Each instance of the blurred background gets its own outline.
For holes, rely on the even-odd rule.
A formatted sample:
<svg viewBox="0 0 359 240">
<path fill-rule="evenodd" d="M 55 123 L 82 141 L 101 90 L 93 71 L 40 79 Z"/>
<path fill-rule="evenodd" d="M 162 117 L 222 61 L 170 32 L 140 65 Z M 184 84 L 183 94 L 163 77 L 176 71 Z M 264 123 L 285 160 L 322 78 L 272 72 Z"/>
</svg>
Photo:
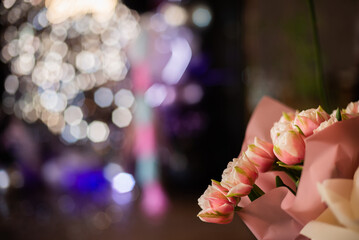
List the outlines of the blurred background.
<svg viewBox="0 0 359 240">
<path fill-rule="evenodd" d="M 0 111 L 0 239 L 60 239 L 72 240 L 83 239 L 255 239 L 238 217 L 229 225 L 216 225 L 201 222 L 196 216 L 199 211 L 197 200 L 213 179 L 219 180 L 227 163 L 239 154 L 246 127 L 252 111 L 263 96 L 270 96 L 298 110 L 324 105 L 329 114 L 335 107 L 345 107 L 351 101 L 359 101 L 359 3 L 353 0 L 314 0 L 322 59 L 324 84 L 319 88 L 315 80 L 318 73 L 315 40 L 308 1 L 292 0 L 212 1 L 184 0 L 101 0 L 3 0 L 0 7 L 1 34 Z M 320 97 L 321 88 L 325 89 L 328 99 L 327 105 Z"/>
</svg>

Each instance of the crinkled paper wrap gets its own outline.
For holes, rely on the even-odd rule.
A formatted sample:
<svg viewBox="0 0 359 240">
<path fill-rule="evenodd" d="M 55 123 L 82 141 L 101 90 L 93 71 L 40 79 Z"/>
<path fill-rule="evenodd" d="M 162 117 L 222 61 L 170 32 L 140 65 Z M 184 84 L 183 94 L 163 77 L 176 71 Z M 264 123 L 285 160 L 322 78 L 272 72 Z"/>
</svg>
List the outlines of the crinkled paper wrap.
<svg viewBox="0 0 359 240">
<path fill-rule="evenodd" d="M 352 240 L 359 240 L 359 171 L 358 167 L 353 180 L 347 179 L 338 179 L 334 178 L 325 180 L 322 184 L 318 184 L 318 189 L 322 198 L 329 207 L 316 219 L 310 222 L 301 230 L 301 234 L 309 237 L 314 240 L 335 240 L 339 239 Z"/>
<path fill-rule="evenodd" d="M 359 117 L 339 122 L 309 137 L 305 140 L 306 144 L 305 161 L 300 182 L 296 197 L 285 187 L 275 188 L 275 176 L 280 175 L 284 182 L 294 188 L 291 179 L 281 172 L 269 172 L 261 174 L 256 184 L 267 193 L 251 203 L 246 199 L 241 200 L 241 206 L 245 208 L 238 212 L 241 218 L 256 237 L 257 239 L 270 240 L 297 240 L 308 239 L 299 233 L 305 224 L 316 218 L 325 210 L 326 206 L 321 200 L 320 196 L 317 189 L 317 182 L 321 183 L 324 179 L 339 178 L 343 178 L 352 179 L 355 171 L 359 164 Z M 268 97 L 264 97 L 260 102 L 254 112 L 249 122 L 242 148 L 242 151 L 246 149 L 247 145 L 253 142 L 255 136 L 267 141 L 271 141 L 270 134 L 270 130 L 274 123 L 279 120 L 283 112 L 295 111 L 294 110 Z"/>
</svg>

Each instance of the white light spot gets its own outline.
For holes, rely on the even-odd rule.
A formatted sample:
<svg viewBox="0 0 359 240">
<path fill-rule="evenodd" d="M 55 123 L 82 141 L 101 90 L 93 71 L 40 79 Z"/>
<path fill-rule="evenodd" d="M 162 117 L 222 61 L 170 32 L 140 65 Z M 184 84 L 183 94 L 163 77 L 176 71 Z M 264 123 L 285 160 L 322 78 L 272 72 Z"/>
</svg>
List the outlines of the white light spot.
<svg viewBox="0 0 359 240">
<path fill-rule="evenodd" d="M 60 112 L 64 111 L 67 105 L 67 99 L 66 95 L 65 95 L 62 93 L 57 93 L 57 101 L 56 105 L 53 110 L 54 111 L 56 112 Z"/>
<path fill-rule="evenodd" d="M 86 121 L 83 120 L 78 124 L 70 127 L 70 131 L 71 135 L 77 139 L 83 139 L 87 137 L 87 131 L 88 125 Z"/>
<path fill-rule="evenodd" d="M 8 188 L 10 184 L 10 180 L 8 175 L 6 171 L 4 170 L 0 170 L 0 189 L 6 189 Z"/>
<path fill-rule="evenodd" d="M 114 98 L 115 104 L 119 107 L 123 107 L 130 108 L 134 102 L 135 100 L 135 99 L 131 91 L 126 89 L 121 89 L 116 93 Z"/>
<path fill-rule="evenodd" d="M 179 26 L 185 24 L 188 18 L 186 10 L 184 8 L 174 4 L 168 4 L 164 6 L 163 12 L 165 21 L 170 25 L 175 26 Z"/>
<path fill-rule="evenodd" d="M 132 191 L 135 185 L 135 181 L 132 175 L 128 173 L 118 173 L 113 179 L 112 184 L 112 188 L 118 192 L 120 193 L 124 193 Z"/>
<path fill-rule="evenodd" d="M 80 107 L 76 106 L 69 106 L 64 112 L 64 119 L 68 124 L 73 126 L 79 124 L 81 121 L 83 117 L 83 113 Z"/>
<path fill-rule="evenodd" d="M 40 102 L 42 106 L 46 109 L 50 111 L 53 111 L 56 107 L 58 103 L 58 96 L 56 92 L 52 90 L 45 90 L 40 96 Z"/>
<path fill-rule="evenodd" d="M 108 107 L 112 104 L 113 100 L 113 94 L 111 90 L 108 88 L 102 87 L 97 90 L 96 91 L 94 95 L 94 100 L 98 106 L 103 107 L 101 108 Z"/>
<path fill-rule="evenodd" d="M 61 133 L 61 138 L 66 142 L 72 144 L 70 143 L 74 143 L 78 140 L 71 134 L 70 130 L 70 126 L 68 125 L 66 125 L 63 129 Z"/>
<path fill-rule="evenodd" d="M 13 66 L 13 70 L 20 75 L 26 75 L 31 74 L 32 71 L 35 65 L 35 60 L 34 55 L 27 53 L 23 53 L 25 54 L 22 54 L 14 61 Z"/>
<path fill-rule="evenodd" d="M 81 51 L 76 57 L 76 67 L 81 71 L 84 73 L 89 73 L 96 72 L 98 64 L 97 63 L 96 64 L 97 60 L 94 54 L 90 52 L 86 51 Z"/>
<path fill-rule="evenodd" d="M 126 127 L 129 125 L 132 119 L 132 115 L 130 111 L 126 108 L 122 107 L 118 107 L 120 108 L 115 109 L 112 114 L 112 120 L 114 124 L 121 128 Z"/>
<path fill-rule="evenodd" d="M 4 86 L 7 93 L 8 92 L 10 94 L 15 94 L 18 89 L 19 85 L 19 81 L 17 77 L 18 76 L 12 75 L 10 75 L 6 78 Z"/>
<path fill-rule="evenodd" d="M 109 135 L 109 129 L 106 123 L 99 121 L 93 121 L 88 127 L 87 131 L 87 135 L 89 139 L 93 142 L 97 143 L 98 142 L 102 142 L 106 141 Z"/>
</svg>

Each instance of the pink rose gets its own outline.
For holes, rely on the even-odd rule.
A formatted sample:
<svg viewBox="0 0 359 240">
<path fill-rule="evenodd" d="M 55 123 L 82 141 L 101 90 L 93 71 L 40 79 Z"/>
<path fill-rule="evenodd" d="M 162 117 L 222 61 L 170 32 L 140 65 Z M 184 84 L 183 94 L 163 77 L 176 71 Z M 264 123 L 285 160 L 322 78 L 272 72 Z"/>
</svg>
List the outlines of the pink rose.
<svg viewBox="0 0 359 240">
<path fill-rule="evenodd" d="M 259 172 L 265 172 L 269 170 L 274 162 L 275 156 L 273 152 L 273 145 L 270 143 L 262 140 L 256 137 L 255 136 L 254 143 L 255 144 L 248 145 L 248 147 L 245 153 L 249 160 L 250 161 L 256 166 Z"/>
<path fill-rule="evenodd" d="M 273 147 L 274 153 L 278 159 L 286 164 L 291 165 L 300 163 L 304 158 L 305 150 L 305 144 L 303 138 L 299 132 L 292 130 L 288 130 L 290 131 L 285 131 L 280 133 L 274 142 L 274 149 Z"/>
<path fill-rule="evenodd" d="M 328 113 L 326 113 L 320 106 L 316 109 L 309 109 L 301 112 L 297 114 L 294 120 L 293 124 L 299 127 L 303 134 L 307 137 L 313 134 L 314 129 L 318 128 L 321 123 L 329 119 L 330 117 Z"/>
<path fill-rule="evenodd" d="M 323 130 L 324 129 L 328 127 L 336 122 L 338 122 L 338 121 L 335 115 L 333 116 L 331 116 L 329 120 L 326 121 L 321 123 L 318 128 L 317 128 L 312 132 L 315 133 L 316 133 Z"/>
<path fill-rule="evenodd" d="M 346 109 L 345 110 L 346 113 L 351 114 L 359 113 L 359 101 L 355 102 L 353 102 L 349 103 Z"/>
<path fill-rule="evenodd" d="M 296 114 L 299 114 L 296 112 L 283 112 L 281 117 L 279 121 L 279 122 L 286 123 L 292 122 L 295 118 Z"/>
<path fill-rule="evenodd" d="M 348 116 L 348 118 L 359 116 L 359 101 L 355 102 L 353 102 L 349 103 L 347 107 L 344 111 Z"/>
<path fill-rule="evenodd" d="M 246 154 L 242 154 L 239 158 L 235 158 L 232 162 L 229 162 L 227 167 L 222 174 L 222 178 L 221 185 L 229 190 L 226 197 L 240 197 L 248 195 L 250 192 L 254 183 L 258 176 L 258 171 L 253 163 L 247 158 Z"/>
<path fill-rule="evenodd" d="M 226 224 L 231 222 L 233 218 L 235 204 L 229 201 L 223 192 L 224 189 L 217 183 L 213 181 L 212 186 L 208 186 L 207 190 L 204 193 L 198 200 L 198 204 L 202 209 L 197 216 L 203 221 L 205 222 L 221 224 Z"/>
<path fill-rule="evenodd" d="M 274 142 L 281 133 L 286 131 L 293 130 L 293 126 L 291 121 L 283 121 L 279 120 L 281 121 L 275 123 L 271 129 L 270 132 L 271 138 L 273 142 Z M 283 118 L 282 116 L 281 120 Z"/>
</svg>

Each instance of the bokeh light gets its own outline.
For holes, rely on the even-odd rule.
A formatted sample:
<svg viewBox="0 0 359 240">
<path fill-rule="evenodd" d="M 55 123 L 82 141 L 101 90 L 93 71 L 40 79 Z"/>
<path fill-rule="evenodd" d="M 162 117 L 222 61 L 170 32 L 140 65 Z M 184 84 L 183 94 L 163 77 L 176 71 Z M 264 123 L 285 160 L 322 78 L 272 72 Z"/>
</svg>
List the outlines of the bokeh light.
<svg viewBox="0 0 359 240">
<path fill-rule="evenodd" d="M 10 65 L 11 74 L 7 77 L 4 83 L 5 92 L 2 103 L 4 111 L 9 114 L 13 114 L 29 123 L 33 123 L 39 120 L 46 124 L 50 131 L 55 134 L 61 134 L 61 138 L 68 143 L 75 143 L 74 139 L 84 139 L 84 128 L 87 123 L 82 121 L 94 121 L 96 107 L 105 108 L 110 107 L 114 101 L 114 95 L 111 89 L 116 89 L 117 93 L 114 103 L 119 107 L 125 107 L 129 109 L 134 103 L 134 98 L 131 91 L 122 89 L 118 84 L 126 78 L 129 66 L 129 62 L 125 50 L 132 40 L 136 38 L 140 30 L 137 16 L 124 5 L 114 0 L 99 1 L 95 0 L 85 0 L 71 1 L 67 0 L 25 1 L 5 0 L 2 5 L 9 10 L 4 13 L 9 25 L 4 32 L 4 43 L 1 53 L 1 60 Z M 121 123 L 121 127 L 130 125 Z M 108 114 L 112 114 L 112 109 L 110 109 Z"/>
<path fill-rule="evenodd" d="M 99 21 L 104 21 L 108 19 L 113 13 L 117 2 L 116 0 L 103 0 L 99 1 L 95 0 L 78 0 L 74 1 L 68 0 L 46 0 L 46 6 L 48 9 L 47 18 L 53 23 L 59 23 L 64 21 L 69 18 L 74 18 L 80 15 L 83 15 L 89 13 L 93 14 L 95 18 Z"/>
<path fill-rule="evenodd" d="M 0 189 L 7 189 L 10 185 L 10 181 L 9 176 L 5 170 L 0 170 Z"/>
<path fill-rule="evenodd" d="M 85 139 L 87 136 L 87 131 L 88 125 L 86 121 L 82 120 L 79 124 L 70 126 L 70 132 L 73 137 L 77 139 Z"/>
<path fill-rule="evenodd" d="M 122 167 L 118 164 L 117 163 L 113 163 L 111 162 L 106 165 L 103 170 L 103 174 L 106 180 L 110 182 L 112 182 L 113 178 L 120 173 L 124 171 Z"/>
<path fill-rule="evenodd" d="M 163 4 L 161 11 L 163 15 L 166 22 L 170 25 L 175 26 L 179 26 L 185 24 L 188 18 L 186 10 L 182 7 L 178 5 L 174 4 L 165 4 L 164 6 Z"/>
<path fill-rule="evenodd" d="M 115 94 L 114 98 L 115 104 L 119 107 L 123 107 L 130 108 L 133 104 L 135 100 L 133 93 L 129 90 L 125 89 L 121 89 Z"/>
<path fill-rule="evenodd" d="M 95 143 L 102 142 L 106 141 L 109 135 L 109 129 L 107 124 L 103 122 L 99 121 L 93 121 L 93 122 L 89 124 L 87 131 L 87 135 L 90 140 Z"/>
<path fill-rule="evenodd" d="M 184 101 L 188 103 L 189 104 L 193 104 L 197 103 L 201 100 L 203 95 L 203 91 L 201 87 L 197 84 L 191 83 L 193 84 L 189 84 L 183 88 L 183 95 Z"/>
<path fill-rule="evenodd" d="M 95 91 L 94 98 L 95 103 L 99 106 L 103 108 L 108 107 L 112 104 L 113 100 L 113 94 L 111 90 L 109 88 L 101 87 Z"/>
<path fill-rule="evenodd" d="M 17 77 L 14 75 L 9 75 L 5 80 L 4 86 L 7 93 L 11 94 L 15 94 L 18 89 L 19 85 L 19 81 Z"/>
<path fill-rule="evenodd" d="M 112 188 L 118 192 L 121 193 L 126 193 L 132 191 L 135 185 L 135 180 L 131 174 L 122 172 L 122 173 L 117 174 L 113 179 L 112 182 Z"/>
<path fill-rule="evenodd" d="M 157 83 L 154 83 L 145 93 L 145 100 L 148 105 L 152 107 L 157 107 L 161 105 L 164 101 L 167 95 L 167 89 L 165 85 Z"/>
<path fill-rule="evenodd" d="M 132 119 L 132 115 L 129 109 L 123 107 L 119 107 L 113 111 L 112 116 L 112 122 L 116 125 L 121 128 L 126 127 L 130 124 Z"/>
<path fill-rule="evenodd" d="M 168 62 L 164 68 L 162 72 L 162 78 L 165 83 L 170 84 L 177 84 L 180 80 L 186 69 L 191 59 L 192 55 L 192 51 L 190 46 L 187 40 L 184 38 L 179 37 L 179 38 L 174 39 L 171 43 L 171 51 L 172 53 L 170 58 Z"/>
<path fill-rule="evenodd" d="M 212 19 L 212 15 L 208 7 L 204 6 L 205 5 L 200 5 L 195 8 L 192 14 L 192 20 L 194 24 L 198 27 L 202 28 L 207 27 L 210 23 Z"/>
<path fill-rule="evenodd" d="M 82 121 L 83 115 L 83 113 L 80 107 L 76 106 L 69 106 L 64 112 L 64 119 L 66 122 L 68 124 L 73 126 L 78 124 Z"/>
</svg>

